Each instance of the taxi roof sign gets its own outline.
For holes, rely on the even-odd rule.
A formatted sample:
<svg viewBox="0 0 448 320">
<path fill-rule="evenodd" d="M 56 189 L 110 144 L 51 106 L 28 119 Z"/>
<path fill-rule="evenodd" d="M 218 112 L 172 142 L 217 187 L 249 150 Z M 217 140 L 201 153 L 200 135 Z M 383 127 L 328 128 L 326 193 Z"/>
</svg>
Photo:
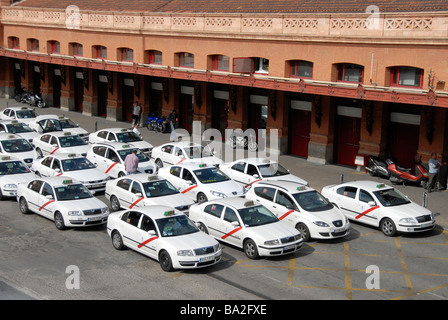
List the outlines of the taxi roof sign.
<svg viewBox="0 0 448 320">
<path fill-rule="evenodd" d="M 63 135 L 66 136 L 71 135 L 71 132 L 64 132 Z"/>
<path fill-rule="evenodd" d="M 122 145 L 122 148 L 128 148 L 131 146 L 129 144 L 126 144 Z"/>
<path fill-rule="evenodd" d="M 379 184 L 378 183 L 377 188 L 384 188 L 385 186 L 385 184 L 383 183 Z"/>
<path fill-rule="evenodd" d="M 175 214 L 174 210 L 168 210 L 170 211 L 166 211 L 164 214 L 164 216 L 173 216 Z"/>
<path fill-rule="evenodd" d="M 64 179 L 62 183 L 65 184 L 72 184 L 73 182 L 74 181 L 70 179 L 66 179 L 65 181 Z"/>
<path fill-rule="evenodd" d="M 297 188 L 298 191 L 302 191 L 306 190 L 306 186 L 303 185 L 298 187 Z"/>
<path fill-rule="evenodd" d="M 255 203 L 251 200 L 244 202 L 244 206 L 247 207 L 253 206 L 254 204 Z"/>
<path fill-rule="evenodd" d="M 3 156 L 2 155 L 1 160 L 9 160 L 12 158 L 9 156 Z"/>
<path fill-rule="evenodd" d="M 201 163 L 200 165 L 199 163 L 199 168 L 207 167 L 207 164 L 203 163 Z"/>
<path fill-rule="evenodd" d="M 153 181 L 158 180 L 158 176 L 153 175 L 149 175 L 148 177 L 148 181 Z"/>
</svg>

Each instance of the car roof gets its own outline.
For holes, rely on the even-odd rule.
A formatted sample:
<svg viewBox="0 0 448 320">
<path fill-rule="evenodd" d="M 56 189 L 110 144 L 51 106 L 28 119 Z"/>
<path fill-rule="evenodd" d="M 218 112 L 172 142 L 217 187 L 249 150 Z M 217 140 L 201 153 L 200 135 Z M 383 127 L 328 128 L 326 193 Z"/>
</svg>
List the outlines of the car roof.
<svg viewBox="0 0 448 320">
<path fill-rule="evenodd" d="M 109 147 L 115 149 L 123 150 L 132 149 L 139 149 L 131 143 L 117 142 L 98 142 L 93 144 L 92 143 L 92 147 L 98 146 L 102 146 Z"/>
<path fill-rule="evenodd" d="M 132 131 L 132 129 L 126 128 L 121 128 L 115 127 L 113 128 L 106 128 L 96 131 L 96 133 L 103 131 L 108 131 L 116 133 L 121 132 L 128 132 Z"/>
<path fill-rule="evenodd" d="M 36 122 L 44 119 L 61 119 L 65 116 L 60 116 L 53 114 L 46 114 L 44 115 L 38 115 L 35 119 Z"/>
<path fill-rule="evenodd" d="M 20 110 L 35 110 L 32 108 L 21 106 L 10 106 L 12 107 L 8 107 L 4 109 Z"/>
<path fill-rule="evenodd" d="M 183 215 L 185 214 L 181 212 L 177 210 L 176 210 L 172 207 L 164 205 L 153 205 L 149 206 L 145 206 L 133 209 L 130 211 L 139 211 L 154 219 L 164 218 L 168 216 L 164 215 L 168 212 L 173 212 L 173 215 L 178 216 Z"/>
<path fill-rule="evenodd" d="M 223 205 L 232 207 L 236 209 L 241 209 L 247 207 L 256 206 L 260 205 L 260 204 L 248 199 L 240 197 L 228 197 L 224 198 L 221 198 L 213 200 L 211 200 L 205 203 L 218 203 Z"/>
<path fill-rule="evenodd" d="M 69 131 L 64 131 L 61 130 L 57 131 L 53 131 L 42 134 L 43 135 L 48 135 L 46 134 L 53 135 L 58 137 L 65 136 L 79 136 L 79 134 L 73 134 Z"/>
<path fill-rule="evenodd" d="M 70 184 L 81 184 L 81 182 L 77 180 L 66 176 L 62 175 L 60 176 L 44 177 L 40 177 L 32 180 L 41 180 L 46 182 L 53 186 L 60 186 Z"/>
<path fill-rule="evenodd" d="M 284 190 L 285 191 L 292 194 L 294 193 L 310 191 L 316 190 L 312 188 L 296 182 L 283 180 L 262 180 L 252 185 L 253 187 L 262 186 L 266 186 L 277 187 Z"/>
<path fill-rule="evenodd" d="M 182 163 L 173 165 L 170 167 L 181 167 L 186 168 L 192 170 L 201 169 L 212 168 L 216 168 L 215 166 L 208 164 L 199 162 L 186 163 Z"/>
<path fill-rule="evenodd" d="M 154 174 L 140 173 L 136 173 L 138 174 L 134 174 L 127 176 L 124 177 L 126 178 L 138 181 L 142 183 L 150 181 L 159 181 L 166 180 L 166 179 L 160 176 Z"/>
<path fill-rule="evenodd" d="M 24 138 L 16 134 L 4 132 L 1 132 L 0 135 L 0 140 L 4 140 L 19 139 L 24 139 Z"/>
<path fill-rule="evenodd" d="M 278 163 L 278 161 L 269 159 L 267 158 L 249 157 L 250 158 L 245 158 L 232 162 L 234 163 L 243 162 L 247 162 L 253 164 L 259 165 L 266 164 L 274 163 Z"/>
<path fill-rule="evenodd" d="M 374 181 L 366 180 L 362 180 L 360 181 L 356 181 L 348 182 L 338 185 L 334 186 L 338 188 L 344 186 L 351 186 L 360 188 L 364 189 L 368 191 L 376 191 L 380 189 L 389 189 L 394 187 L 385 184 Z"/>
<path fill-rule="evenodd" d="M 166 143 L 160 146 L 172 145 L 175 146 L 182 148 L 187 147 L 198 146 L 202 146 L 201 144 L 195 143 L 188 141 L 174 141 L 176 142 L 172 142 Z"/>
<path fill-rule="evenodd" d="M 85 158 L 87 157 L 80 155 L 82 154 L 70 153 L 53 153 L 55 154 L 48 155 L 43 158 L 45 158 L 49 157 L 56 158 L 60 160 L 70 159 L 79 158 Z"/>
</svg>

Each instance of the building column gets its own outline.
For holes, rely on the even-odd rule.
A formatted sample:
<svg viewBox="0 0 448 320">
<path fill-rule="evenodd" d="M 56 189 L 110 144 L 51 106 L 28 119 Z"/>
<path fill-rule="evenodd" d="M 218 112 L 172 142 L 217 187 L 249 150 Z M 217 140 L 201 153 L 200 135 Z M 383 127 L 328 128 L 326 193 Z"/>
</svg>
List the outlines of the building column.
<svg viewBox="0 0 448 320">
<path fill-rule="evenodd" d="M 334 99 L 328 96 L 316 96 L 313 102 L 311 121 L 311 125 L 310 140 L 308 150 L 308 161 L 323 164 L 333 163 L 334 147 L 334 128 L 335 114 Z"/>
<path fill-rule="evenodd" d="M 108 92 L 107 101 L 107 112 L 106 119 L 108 120 L 117 121 L 121 120 L 121 111 L 122 110 L 118 111 L 122 104 L 122 100 L 120 75 L 116 72 L 108 71 L 107 73 L 108 85 L 107 83 L 108 89 L 107 87 Z"/>
<path fill-rule="evenodd" d="M 15 94 L 14 89 L 15 89 L 14 80 L 14 71 L 15 65 L 14 60 L 6 57 L 0 57 L 0 97 L 5 98 L 14 98 Z"/>
<path fill-rule="evenodd" d="M 95 89 L 98 85 L 98 75 L 96 70 L 88 69 L 84 69 L 83 74 L 84 78 L 83 103 L 83 109 L 82 114 L 89 116 L 98 115 L 98 98 L 96 94 Z"/>
<path fill-rule="evenodd" d="M 60 66 L 61 76 L 61 110 L 66 111 L 70 111 L 75 109 L 75 105 L 74 94 L 75 94 L 74 85 L 72 79 L 74 79 L 74 68 L 62 65 Z"/>
<path fill-rule="evenodd" d="M 194 86 L 194 104 L 193 121 L 201 121 L 201 132 L 207 129 L 211 128 L 212 118 L 212 109 L 213 91 L 212 86 L 205 82 L 195 81 Z"/>
<path fill-rule="evenodd" d="M 266 147 L 271 148 L 271 129 L 277 129 L 279 141 L 278 142 L 278 146 L 280 154 L 284 154 L 288 152 L 288 131 L 289 97 L 288 93 L 281 91 L 270 91 L 268 102 L 268 110 L 266 132 Z"/>
<path fill-rule="evenodd" d="M 362 106 L 362 119 L 359 145 L 360 146 L 358 154 L 368 156 L 372 155 L 375 156 L 384 155 L 387 141 L 386 142 L 387 134 L 388 112 L 385 112 L 385 107 L 383 102 L 377 101 L 365 101 Z"/>
<path fill-rule="evenodd" d="M 448 161 L 448 149 L 447 151 L 448 143 L 448 131 L 447 127 L 448 121 L 448 114 L 447 110 L 448 109 L 428 106 L 422 106 L 421 111 L 420 134 L 417 154 L 422 156 L 422 160 L 424 163 L 428 163 L 432 152 L 437 152 L 439 161 L 443 160 Z"/>
<path fill-rule="evenodd" d="M 249 93 L 248 88 L 244 87 L 236 86 L 231 86 L 229 92 L 229 108 L 228 125 L 228 129 L 238 129 L 247 130 L 247 110 L 249 102 Z"/>
</svg>

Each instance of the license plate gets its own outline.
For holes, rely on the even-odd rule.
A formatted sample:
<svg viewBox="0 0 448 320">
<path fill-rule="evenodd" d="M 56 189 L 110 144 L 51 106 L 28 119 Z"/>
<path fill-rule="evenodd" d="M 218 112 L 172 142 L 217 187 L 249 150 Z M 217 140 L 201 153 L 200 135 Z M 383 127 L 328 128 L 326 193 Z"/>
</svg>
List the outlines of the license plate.
<svg viewBox="0 0 448 320">
<path fill-rule="evenodd" d="M 295 247 L 295 245 L 288 245 L 290 246 L 286 246 L 282 249 L 284 250 L 288 250 L 296 248 Z"/>
<path fill-rule="evenodd" d="M 87 218 L 87 221 L 96 221 L 101 219 L 101 217 L 91 217 Z"/>
<path fill-rule="evenodd" d="M 345 229 L 343 228 L 335 228 L 334 231 L 336 233 L 345 231 Z"/>
<path fill-rule="evenodd" d="M 214 259 L 214 257 L 212 256 L 207 257 L 200 258 L 200 260 L 198 261 L 203 262 L 209 261 Z"/>
</svg>

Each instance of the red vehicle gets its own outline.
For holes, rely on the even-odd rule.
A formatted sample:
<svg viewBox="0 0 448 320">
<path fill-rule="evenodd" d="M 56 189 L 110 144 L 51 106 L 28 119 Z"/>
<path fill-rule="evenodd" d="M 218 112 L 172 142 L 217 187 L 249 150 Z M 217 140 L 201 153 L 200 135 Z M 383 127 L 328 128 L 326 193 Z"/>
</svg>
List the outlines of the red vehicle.
<svg viewBox="0 0 448 320">
<path fill-rule="evenodd" d="M 402 183 L 404 184 L 409 183 L 420 185 L 423 187 L 425 187 L 429 177 L 427 169 L 423 166 L 421 161 L 421 157 L 415 162 L 416 166 L 415 174 L 413 174 L 411 168 L 404 168 L 390 159 L 386 159 L 387 169 L 390 174 L 390 181 L 395 184 Z"/>
</svg>

